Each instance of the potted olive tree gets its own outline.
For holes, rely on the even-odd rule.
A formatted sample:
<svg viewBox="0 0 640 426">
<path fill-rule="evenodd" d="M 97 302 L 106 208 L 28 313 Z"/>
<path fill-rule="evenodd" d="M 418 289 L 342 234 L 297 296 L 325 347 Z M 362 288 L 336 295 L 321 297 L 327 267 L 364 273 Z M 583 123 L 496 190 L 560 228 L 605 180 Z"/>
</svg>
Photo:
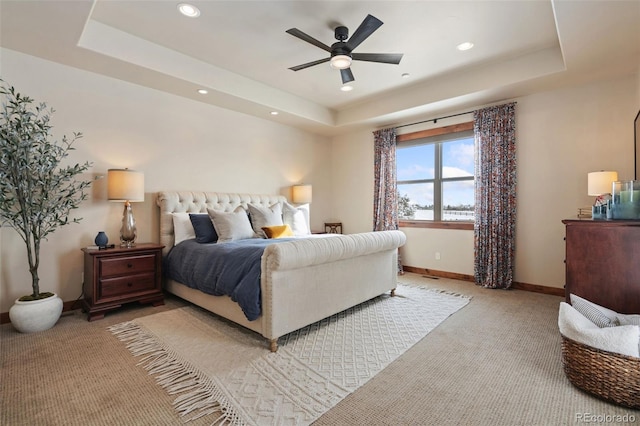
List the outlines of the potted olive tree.
<svg viewBox="0 0 640 426">
<path fill-rule="evenodd" d="M 78 218 L 70 219 L 70 214 L 86 197 L 85 191 L 92 181 L 76 180 L 76 176 L 88 170 L 90 163 L 62 166 L 61 162 L 69 155 L 75 141 L 83 136 L 79 133 L 74 133 L 72 138 L 63 137 L 61 141 L 55 140 L 51 133 L 50 118 L 54 111 L 44 103 L 34 104 L 33 99 L 23 96 L 12 87 L 8 87 L 4 81 L 0 80 L 0 93 L 2 97 L 2 109 L 0 113 L 0 222 L 15 229 L 25 243 L 29 268 L 32 280 L 32 293 L 16 300 L 9 313 L 12 324 L 19 332 L 34 332 L 49 329 L 56 323 L 62 313 L 62 300 L 54 293 L 40 291 L 38 270 L 40 262 L 41 241 L 61 226 L 78 222 Z"/>
</svg>

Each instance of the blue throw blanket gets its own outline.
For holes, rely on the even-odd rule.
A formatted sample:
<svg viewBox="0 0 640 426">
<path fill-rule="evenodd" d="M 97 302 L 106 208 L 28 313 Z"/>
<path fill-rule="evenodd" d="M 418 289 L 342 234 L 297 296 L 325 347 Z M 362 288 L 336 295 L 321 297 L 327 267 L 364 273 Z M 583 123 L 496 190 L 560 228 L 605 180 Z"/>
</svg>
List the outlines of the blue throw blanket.
<svg viewBox="0 0 640 426">
<path fill-rule="evenodd" d="M 248 320 L 253 321 L 261 315 L 261 290 L 260 285 L 261 263 L 261 257 L 267 245 L 279 242 L 289 241 L 292 239 L 260 239 L 256 238 L 225 243 L 200 244 L 193 240 L 183 241 L 172 249 L 166 258 L 164 266 L 164 271 L 166 276 L 181 283 L 209 294 L 218 296 L 227 295 L 234 301 L 238 303 Z"/>
</svg>

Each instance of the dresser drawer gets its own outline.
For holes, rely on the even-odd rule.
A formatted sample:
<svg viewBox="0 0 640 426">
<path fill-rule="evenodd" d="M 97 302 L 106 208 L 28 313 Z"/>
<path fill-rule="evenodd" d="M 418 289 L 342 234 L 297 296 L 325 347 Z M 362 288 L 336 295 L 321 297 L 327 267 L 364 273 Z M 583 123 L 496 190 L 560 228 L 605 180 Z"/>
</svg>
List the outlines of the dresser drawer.
<svg viewBox="0 0 640 426">
<path fill-rule="evenodd" d="M 128 294 L 136 293 L 147 290 L 154 290 L 156 286 L 155 274 L 151 272 L 147 273 L 134 275 L 129 275 L 117 278 L 103 279 L 100 282 L 100 297 L 104 298 L 125 296 Z"/>
<path fill-rule="evenodd" d="M 154 271 L 156 263 L 156 255 L 152 254 L 143 255 L 122 257 L 103 258 L 99 260 L 100 266 L 100 275 L 104 278 L 117 276 L 126 274 L 129 275 L 136 274 L 142 272 Z"/>
</svg>

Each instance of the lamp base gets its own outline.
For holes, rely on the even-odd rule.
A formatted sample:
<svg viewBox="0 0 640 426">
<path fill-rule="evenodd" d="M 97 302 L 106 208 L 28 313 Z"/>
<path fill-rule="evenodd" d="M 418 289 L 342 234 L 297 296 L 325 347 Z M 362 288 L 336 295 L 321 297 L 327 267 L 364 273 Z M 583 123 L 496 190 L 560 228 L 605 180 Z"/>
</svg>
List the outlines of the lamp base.
<svg viewBox="0 0 640 426">
<path fill-rule="evenodd" d="M 126 248 L 130 248 L 135 246 L 136 234 L 137 232 L 136 225 L 131 206 L 129 201 L 125 201 L 122 223 L 122 227 L 120 231 L 120 247 Z"/>
</svg>

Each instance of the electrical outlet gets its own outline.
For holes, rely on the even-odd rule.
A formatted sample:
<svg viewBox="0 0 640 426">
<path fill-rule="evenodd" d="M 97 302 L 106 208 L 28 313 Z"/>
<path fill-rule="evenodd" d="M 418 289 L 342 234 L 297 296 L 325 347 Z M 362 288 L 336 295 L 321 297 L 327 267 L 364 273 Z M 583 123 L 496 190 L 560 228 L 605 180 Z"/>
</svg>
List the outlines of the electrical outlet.
<svg viewBox="0 0 640 426">
<path fill-rule="evenodd" d="M 441 255 L 440 252 L 436 252 L 435 254 L 435 258 L 436 260 L 440 260 L 441 259 Z"/>
</svg>

